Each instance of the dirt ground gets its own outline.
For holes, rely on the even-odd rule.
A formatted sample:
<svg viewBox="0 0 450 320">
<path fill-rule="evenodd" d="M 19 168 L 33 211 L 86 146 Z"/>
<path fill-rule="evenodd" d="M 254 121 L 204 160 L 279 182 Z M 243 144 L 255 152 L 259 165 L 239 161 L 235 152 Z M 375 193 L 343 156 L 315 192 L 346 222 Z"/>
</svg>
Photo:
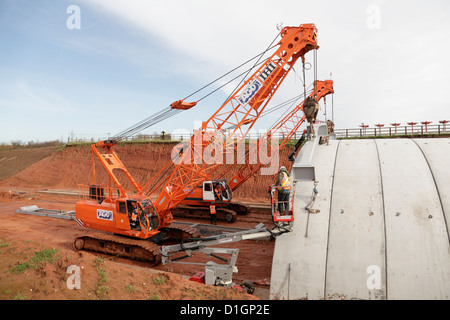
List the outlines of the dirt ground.
<svg viewBox="0 0 450 320">
<path fill-rule="evenodd" d="M 197 272 L 202 271 L 202 267 L 180 264 L 170 264 L 151 267 L 142 262 L 85 252 L 77 252 L 72 247 L 73 239 L 90 231 L 79 226 L 75 221 L 20 214 L 16 213 L 17 209 L 24 206 L 35 205 L 41 208 L 74 211 L 74 197 L 42 194 L 29 190 L 11 193 L 2 189 L 0 203 L 0 254 L 2 258 L 0 264 L 0 299 L 72 299 L 226 299 L 268 299 L 272 257 L 274 243 L 270 241 L 247 241 L 234 244 L 229 247 L 240 248 L 237 264 L 239 272 L 232 278 L 237 284 L 245 280 L 252 280 L 257 287 L 254 295 L 248 295 L 233 289 L 221 289 L 192 282 L 187 279 Z M 46 263 L 44 267 L 36 269 L 31 268 L 23 273 L 16 273 L 11 271 L 15 267 L 27 262 L 39 248 L 56 249 L 57 255 L 61 257 L 56 263 Z M 68 290 L 65 284 L 69 276 L 65 271 L 70 264 L 82 267 L 82 290 Z M 108 275 L 107 293 L 98 293 L 98 265 L 100 260 Z M 168 283 L 164 286 L 152 284 L 159 275 Z M 206 262 L 211 258 L 198 257 L 197 261 Z M 245 226 L 252 222 L 243 222 L 234 226 Z"/>
<path fill-rule="evenodd" d="M 80 226 L 73 220 L 67 220 L 19 214 L 15 211 L 24 206 L 36 205 L 40 208 L 70 211 L 75 211 L 76 196 L 38 192 L 47 189 L 65 191 L 77 191 L 76 183 L 91 177 L 84 171 L 90 169 L 90 159 L 86 155 L 87 147 L 55 151 L 49 156 L 40 159 L 0 181 L 0 275 L 0 299 L 81 299 L 165 299 L 169 300 L 192 299 L 217 300 L 242 299 L 268 299 L 274 241 L 260 240 L 251 240 L 227 245 L 240 250 L 237 261 L 238 273 L 233 275 L 234 282 L 238 284 L 250 279 L 256 286 L 254 295 L 247 295 L 235 289 L 225 289 L 203 285 L 187 280 L 195 273 L 203 270 L 203 266 L 179 264 L 169 264 L 150 267 L 144 263 L 110 256 L 75 251 L 72 246 L 73 239 L 90 231 Z M 270 211 L 266 208 L 252 208 L 248 215 L 238 217 L 237 221 L 232 224 L 218 221 L 218 225 L 231 226 L 241 228 L 252 228 L 261 222 L 271 228 Z M 81 290 L 68 290 L 66 283 L 70 275 L 65 271 L 70 264 L 81 267 Z M 262 187 L 258 197 L 243 198 L 238 196 L 237 200 L 249 203 L 262 203 L 267 198 L 266 189 Z M 56 249 L 52 260 L 36 263 L 29 262 L 37 259 L 33 256 Z M 197 254 L 190 260 L 200 262 L 219 261 Z M 136 172 L 143 172 L 142 163 L 134 162 L 130 167 Z M 23 265 L 28 266 L 23 272 L 12 271 Z M 207 223 L 207 220 L 185 220 L 180 221 Z M 100 274 L 105 274 L 106 280 L 102 280 Z M 7 173 L 8 167 L 4 166 L 3 170 Z M 144 153 L 141 158 L 145 158 L 148 153 Z M 9 159 L 8 153 L 2 157 Z"/>
</svg>

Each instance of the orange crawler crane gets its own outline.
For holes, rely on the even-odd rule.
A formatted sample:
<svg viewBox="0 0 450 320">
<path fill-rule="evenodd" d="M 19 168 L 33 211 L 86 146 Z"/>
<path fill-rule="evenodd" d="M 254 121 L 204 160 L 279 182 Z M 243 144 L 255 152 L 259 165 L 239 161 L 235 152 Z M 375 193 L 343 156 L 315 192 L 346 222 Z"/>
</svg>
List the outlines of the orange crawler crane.
<svg viewBox="0 0 450 320">
<path fill-rule="evenodd" d="M 209 162 L 204 156 L 208 150 L 219 150 L 223 152 L 227 147 L 237 142 L 242 144 L 246 136 L 298 59 L 311 50 L 317 49 L 317 28 L 312 24 L 305 24 L 298 27 L 286 27 L 281 30 L 281 39 L 276 50 L 225 102 L 193 135 L 187 147 L 179 152 L 178 159 L 171 159 L 177 163 L 169 177 L 163 179 L 164 183 L 155 201 L 151 201 L 150 197 L 144 192 L 142 186 L 134 180 L 113 149 L 117 141 L 113 139 L 100 142 L 91 146 L 94 156 L 98 158 L 110 177 L 111 185 L 104 187 L 95 184 L 81 188 L 81 198 L 76 207 L 76 220 L 81 226 L 108 232 L 86 234 L 75 239 L 74 246 L 78 251 L 83 249 L 127 257 L 133 259 L 147 261 L 153 264 L 159 264 L 161 260 L 159 245 L 168 240 L 177 241 L 199 236 L 195 230 L 189 227 L 181 228 L 172 225 L 173 218 L 172 211 L 196 188 L 208 180 L 211 172 L 223 164 Z M 171 105 L 172 109 L 187 109 L 196 104 L 178 101 Z M 117 172 L 133 186 L 134 192 L 129 194 L 121 183 Z M 231 131 L 224 131 L 229 126 L 235 128 Z M 140 241 L 146 239 L 151 241 Z"/>
</svg>

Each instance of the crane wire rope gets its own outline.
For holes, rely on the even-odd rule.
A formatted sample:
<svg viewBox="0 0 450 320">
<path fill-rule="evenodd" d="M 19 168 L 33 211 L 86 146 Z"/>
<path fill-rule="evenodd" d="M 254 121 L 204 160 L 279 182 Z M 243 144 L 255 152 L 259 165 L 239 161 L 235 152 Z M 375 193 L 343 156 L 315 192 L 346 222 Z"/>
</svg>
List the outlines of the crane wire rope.
<svg viewBox="0 0 450 320">
<path fill-rule="evenodd" d="M 298 96 L 291 99 L 291 102 L 293 99 L 293 101 L 290 107 L 285 110 L 269 129 L 270 130 L 272 130 L 274 126 L 280 122 L 282 118 L 286 116 L 287 113 L 291 110 L 293 105 L 297 103 L 297 101 L 301 99 L 303 96 L 303 101 L 307 98 L 306 92 L 310 92 L 310 88 L 312 85 L 312 84 L 306 89 L 305 89 L 304 93 Z M 269 112 L 272 112 L 270 109 Z"/>
<path fill-rule="evenodd" d="M 236 86 L 235 88 L 230 94 L 225 101 L 226 102 L 238 89 L 242 83 L 247 77 L 250 72 L 258 65 L 261 58 L 270 50 L 276 46 L 274 45 L 273 45 L 278 38 L 279 36 L 279 34 L 277 34 L 265 51 L 254 57 L 255 58 L 259 57 L 257 61 L 255 63 L 247 72 L 247 73 Z M 263 63 L 269 59 L 267 58 L 261 63 Z M 250 62 L 251 60 L 247 61 Z"/>
<path fill-rule="evenodd" d="M 252 61 L 258 59 L 250 69 L 246 70 L 237 76 L 210 92 L 201 97 L 197 102 L 202 100 L 214 93 L 238 78 L 245 75 L 227 99 L 227 101 L 252 70 L 257 66 L 265 62 L 268 58 L 262 61 L 259 60 L 269 51 L 275 47 L 274 43 L 280 34 L 276 34 L 278 35 L 264 51 L 253 57 L 219 77 L 182 99 L 184 100 L 194 95 L 227 76 Z M 112 139 L 118 141 L 122 140 L 135 134 L 145 129 L 169 118 L 174 116 L 182 111 L 181 109 L 174 109 L 169 106 L 157 112 L 115 135 Z"/>
</svg>

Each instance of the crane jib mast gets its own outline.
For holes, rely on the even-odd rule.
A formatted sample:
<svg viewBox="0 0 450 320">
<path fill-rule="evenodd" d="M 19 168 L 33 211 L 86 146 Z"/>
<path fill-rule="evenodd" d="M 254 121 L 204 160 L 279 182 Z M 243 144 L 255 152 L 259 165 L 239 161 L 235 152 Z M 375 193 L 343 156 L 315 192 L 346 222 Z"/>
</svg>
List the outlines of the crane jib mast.
<svg viewBox="0 0 450 320">
<path fill-rule="evenodd" d="M 278 49 L 273 54 L 207 121 L 203 123 L 202 127 L 191 139 L 191 146 L 193 146 L 198 135 L 203 134 L 216 137 L 213 141 L 204 143 L 203 139 L 201 152 L 203 156 L 203 150 L 211 144 L 219 144 L 224 150 L 230 143 L 242 143 L 255 122 L 250 120 L 256 120 L 261 114 L 273 96 L 279 88 L 297 60 L 311 50 L 318 48 L 317 41 L 317 28 L 312 24 L 306 24 L 299 27 L 287 27 L 282 30 Z M 190 154 L 183 154 L 183 160 L 177 166 L 159 195 L 155 205 L 158 212 L 165 216 L 170 217 L 170 210 L 178 205 L 187 195 L 185 190 L 192 190 L 208 178 L 208 173 L 220 164 L 210 164 L 203 162 L 199 164 L 192 161 L 188 161 L 187 157 L 194 155 Z M 222 132 L 222 128 L 233 127 L 234 129 L 225 136 Z M 244 122 L 250 125 L 244 126 Z"/>
</svg>

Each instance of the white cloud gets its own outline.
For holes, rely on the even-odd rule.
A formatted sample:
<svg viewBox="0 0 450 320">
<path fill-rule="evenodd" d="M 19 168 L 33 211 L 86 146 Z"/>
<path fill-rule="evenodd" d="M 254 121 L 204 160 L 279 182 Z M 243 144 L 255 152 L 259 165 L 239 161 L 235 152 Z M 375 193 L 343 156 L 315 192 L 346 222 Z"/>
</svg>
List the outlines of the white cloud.
<svg viewBox="0 0 450 320">
<path fill-rule="evenodd" d="M 277 5 L 270 1 L 233 1 L 221 2 L 201 0 L 193 1 L 180 0 L 167 2 L 138 0 L 125 2 L 117 0 L 96 0 L 88 2 L 141 31 L 159 39 L 187 60 L 196 59 L 197 67 L 204 65 L 199 72 L 206 72 L 204 79 L 211 79 L 213 75 L 218 75 L 264 49 L 277 32 L 275 28 L 277 23 L 283 22 L 285 26 L 314 22 L 319 30 L 319 77 L 324 80 L 332 71 L 336 94 L 335 112 L 338 127 L 356 126 L 362 122 L 368 122 L 424 120 L 431 116 L 444 118 L 445 87 L 450 87 L 449 79 L 444 70 L 449 70 L 449 63 L 446 57 L 449 47 L 444 39 L 450 24 L 444 17 L 448 4 L 444 1 L 438 1 L 432 6 L 425 2 L 389 1 L 317 1 L 313 3 L 301 1 L 285 1 Z M 372 30 L 367 29 L 368 9 L 371 5 L 380 6 L 380 29 Z M 300 84 L 293 80 L 287 82 L 283 100 L 298 94 Z M 421 108 L 425 103 L 430 103 L 433 108 Z M 189 70 L 190 66 L 184 66 L 185 70 Z M 436 85 L 442 89 L 437 92 Z"/>
</svg>

